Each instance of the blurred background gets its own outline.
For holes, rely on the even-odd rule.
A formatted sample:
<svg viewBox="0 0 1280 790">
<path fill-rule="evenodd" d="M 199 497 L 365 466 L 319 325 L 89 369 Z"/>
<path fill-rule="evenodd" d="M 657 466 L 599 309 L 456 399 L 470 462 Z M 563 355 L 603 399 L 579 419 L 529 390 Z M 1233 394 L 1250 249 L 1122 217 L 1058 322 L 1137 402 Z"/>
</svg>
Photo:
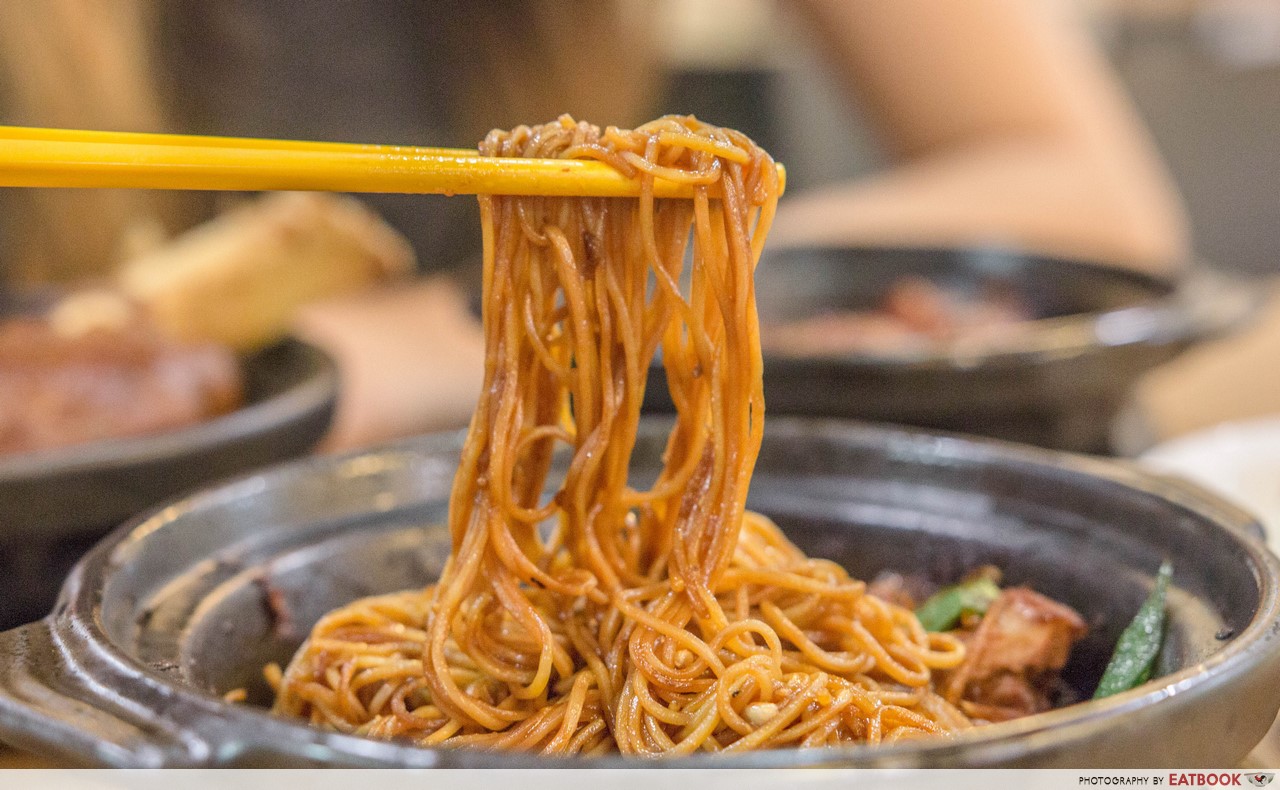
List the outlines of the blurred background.
<svg viewBox="0 0 1280 790">
<path fill-rule="evenodd" d="M 747 132 L 788 167 L 789 181 L 774 234 L 761 306 L 769 323 L 870 313 L 878 333 L 902 333 L 902 275 L 922 279 L 937 291 L 910 290 L 912 310 L 937 325 L 899 348 L 775 349 L 773 408 L 947 428 L 1075 450 L 1132 455 L 1180 433 L 1280 411 L 1280 379 L 1264 362 L 1280 349 L 1280 314 L 1267 306 L 1280 245 L 1280 195 L 1272 187 L 1280 140 L 1270 129 L 1280 102 L 1280 5 L 1264 0 L 989 0 L 959 9 L 927 4 L 756 0 L 550 1 L 322 3 L 306 7 L 241 0 L 47 0 L 0 6 L 0 121 L 20 125 L 472 147 L 489 129 L 571 115 L 627 127 L 664 113 L 686 113 Z M 260 398 L 233 374 L 239 362 L 288 337 L 306 342 L 335 361 L 341 396 L 321 447 L 334 451 L 464 423 L 480 382 L 479 237 L 476 201 L 438 196 L 273 196 L 194 192 L 0 189 L 0 273 L 12 314 L 31 309 L 33 289 L 50 313 L 49 358 L 89 359 L 75 344 L 95 330 L 130 328 L 137 343 L 202 344 L 223 348 L 222 360 L 186 364 L 192 375 L 160 397 L 217 415 Z M 15 374 L 42 330 L 8 335 L 9 357 L 0 359 L 0 398 L 76 412 L 84 438 L 112 439 L 99 416 L 144 400 L 119 396 L 88 409 Z M 993 283 L 1034 329 L 962 337 L 947 324 L 975 304 L 988 314 Z M 16 417 L 0 420 L 0 447 L 23 448 L 39 430 L 72 445 L 77 431 Z M 180 410 L 147 408 L 123 420 L 135 434 L 172 428 Z M 1196 279 L 1208 271 L 1237 285 L 1235 302 Z M 791 253 L 843 248 L 843 261 Z M 792 404 L 781 386 L 789 382 L 809 397 Z M 920 250 L 887 263 L 879 251 Z"/>
<path fill-rule="evenodd" d="M 1280 4 L 1261 0 L 1043 0 L 1060 7 L 1067 16 L 1075 15 L 1105 55 L 1155 141 L 1187 207 L 1196 253 L 1234 272 L 1275 274 L 1280 258 L 1280 237 L 1273 218 L 1280 215 L 1280 194 L 1272 187 L 1280 157 L 1280 138 L 1273 133 L 1275 114 L 1280 108 Z M 788 165 L 789 185 L 797 189 L 873 174 L 889 163 L 828 61 L 815 52 L 809 32 L 795 17 L 782 14 L 771 0 L 670 0 L 663 11 L 676 21 L 677 32 L 664 41 L 661 52 L 673 71 L 664 109 L 681 108 L 747 130 Z M 718 21 L 723 19 L 736 19 L 731 38 Z"/>
<path fill-rule="evenodd" d="M 548 121 L 561 114 L 629 127 L 664 113 L 688 114 L 746 132 L 787 166 L 788 186 L 759 286 L 767 331 L 801 339 L 765 350 L 770 411 L 895 421 L 1093 453 L 1135 457 L 1217 488 L 1280 526 L 1280 367 L 1280 310 L 1271 297 L 1280 267 L 1280 134 L 1280 4 L 1270 0 L 985 0 L 962 3 L 745 0 L 539 0 L 269 3 L 258 0 L 45 0 L 0 4 L 0 124 L 468 147 L 493 128 Z M 107 529 L 149 505 L 212 480 L 309 451 L 333 452 L 465 424 L 482 378 L 478 211 L 472 198 L 0 189 L 0 579 L 0 627 L 42 615 L 68 566 Z M 812 341 L 846 325 L 889 342 L 818 349 Z M 1000 318 L 968 334 L 965 320 Z"/>
<path fill-rule="evenodd" d="M 50 0 L 34 9 L 7 9 L 0 32 L 5 57 L 3 119 L 10 123 L 295 137 L 469 146 L 489 128 L 542 119 L 563 110 L 604 122 L 631 124 L 665 112 L 691 113 L 747 132 L 789 166 L 792 192 L 876 173 L 892 163 L 835 64 L 817 40 L 812 20 L 774 0 L 622 0 L 603 12 L 586 12 L 569 2 L 558 12 L 531 2 L 536 20 L 527 31 L 508 21 L 520 3 L 500 3 L 487 15 L 456 3 L 373 3 L 376 13 L 354 13 L 337 3 L 324 13 L 299 14 L 285 6 L 236 0 L 226 3 Z M 1280 100 L 1280 8 L 1266 0 L 1032 0 L 1053 7 L 1065 24 L 1083 26 L 1106 57 L 1163 155 L 1187 208 L 1198 254 L 1234 271 L 1270 273 L 1280 241 L 1269 228 L 1280 198 L 1268 186 L 1278 143 L 1269 132 L 1269 113 Z M 75 239 L 77 254 L 52 255 L 73 242 L 19 223 L 9 211 L 5 235 L 7 279 L 65 277 L 109 267 L 120 248 L 92 238 Z M 438 236 L 466 201 L 385 197 L 380 204 L 430 254 L 423 267 L 450 268 L 474 253 L 474 240 L 441 241 Z M 171 232 L 211 213 L 211 197 L 135 195 Z M 535 65 L 531 59 L 563 45 L 598 67 L 582 71 L 553 59 Z M 503 50 L 515 65 L 486 64 L 484 50 Z M 473 90 L 477 79 L 492 80 L 484 90 Z M 621 39 L 626 52 L 605 52 Z"/>
</svg>

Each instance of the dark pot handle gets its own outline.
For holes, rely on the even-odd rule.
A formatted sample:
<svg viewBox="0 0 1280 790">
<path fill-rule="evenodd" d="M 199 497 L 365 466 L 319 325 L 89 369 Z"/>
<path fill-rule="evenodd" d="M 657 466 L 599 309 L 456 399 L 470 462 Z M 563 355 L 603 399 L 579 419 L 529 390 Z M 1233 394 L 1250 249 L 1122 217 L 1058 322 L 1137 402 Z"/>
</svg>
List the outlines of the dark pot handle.
<svg viewBox="0 0 1280 790">
<path fill-rule="evenodd" d="M 188 731 L 183 731 L 156 714 L 127 703 L 110 689 L 90 687 L 82 672 L 68 658 L 66 646 L 53 636 L 47 622 L 41 621 L 0 633 L 0 740 L 15 747 L 78 765 L 148 767 L 201 764 L 207 760 L 209 747 Z"/>
</svg>

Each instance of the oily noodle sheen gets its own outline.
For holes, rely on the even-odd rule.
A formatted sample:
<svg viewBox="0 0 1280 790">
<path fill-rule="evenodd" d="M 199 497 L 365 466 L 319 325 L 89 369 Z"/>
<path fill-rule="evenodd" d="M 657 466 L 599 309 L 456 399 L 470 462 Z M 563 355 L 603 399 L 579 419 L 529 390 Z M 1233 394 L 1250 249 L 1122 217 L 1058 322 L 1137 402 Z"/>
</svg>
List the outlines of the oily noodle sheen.
<svg viewBox="0 0 1280 790">
<path fill-rule="evenodd" d="M 612 199 L 483 196 L 485 384 L 461 457 L 450 503 L 452 554 L 438 584 L 426 589 L 361 600 L 324 617 L 286 670 L 267 671 L 278 691 L 275 709 L 339 731 L 439 745 L 570 753 L 677 754 L 886 741 L 968 727 L 968 719 L 932 689 L 931 672 L 959 665 L 964 647 L 952 636 L 926 633 L 910 611 L 875 598 L 833 562 L 805 557 L 769 520 L 743 507 L 763 428 L 762 369 L 753 276 L 780 188 L 771 158 L 742 134 L 682 117 L 665 117 L 632 131 L 597 128 L 565 117 L 543 126 L 489 134 L 480 149 L 487 156 L 591 158 L 606 162 L 642 185 L 640 198 Z M 646 372 L 659 348 L 678 413 L 657 482 L 644 491 L 628 486 L 628 462 L 635 443 Z M 654 176 L 695 184 L 695 199 L 654 199 Z M 562 482 L 547 479 L 558 444 L 572 457 Z M 690 239 L 692 246 L 686 293 L 680 287 Z"/>
</svg>

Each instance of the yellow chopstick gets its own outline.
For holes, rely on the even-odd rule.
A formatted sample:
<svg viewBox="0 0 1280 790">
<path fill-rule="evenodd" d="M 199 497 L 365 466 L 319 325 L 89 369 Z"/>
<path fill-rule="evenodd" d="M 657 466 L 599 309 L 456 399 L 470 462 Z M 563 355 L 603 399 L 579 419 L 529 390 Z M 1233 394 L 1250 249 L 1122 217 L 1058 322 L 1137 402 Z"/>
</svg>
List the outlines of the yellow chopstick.
<svg viewBox="0 0 1280 790">
<path fill-rule="evenodd" d="M 474 152 L 455 149 L 114 132 L 0 127 L 0 187 L 134 188 L 257 191 L 270 190 L 624 197 L 638 194 L 638 184 L 604 164 L 588 160 L 556 160 L 483 157 Z M 657 178 L 654 193 L 660 197 L 691 197 L 690 186 Z"/>
<path fill-rule="evenodd" d="M 468 153 L 456 149 L 420 147 L 401 145 L 364 144 L 276 139 L 110 131 L 12 126 L 0 125 L 0 140 L 39 140 L 69 142 L 170 145 L 174 146 L 244 148 L 283 150 L 325 150 L 368 153 L 386 151 L 427 151 L 445 154 Z"/>
</svg>

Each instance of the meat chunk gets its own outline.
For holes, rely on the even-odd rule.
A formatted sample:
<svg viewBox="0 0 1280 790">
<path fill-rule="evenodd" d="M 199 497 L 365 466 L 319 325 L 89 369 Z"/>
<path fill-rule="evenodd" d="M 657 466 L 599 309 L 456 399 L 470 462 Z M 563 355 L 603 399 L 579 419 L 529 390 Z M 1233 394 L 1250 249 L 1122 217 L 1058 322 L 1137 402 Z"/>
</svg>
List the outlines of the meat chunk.
<svg viewBox="0 0 1280 790">
<path fill-rule="evenodd" d="M 1080 615 L 1071 608 L 1026 588 L 1011 588 L 1003 591 L 974 630 L 960 633 L 967 646 L 966 660 L 944 682 L 945 696 L 972 717 L 992 721 L 1001 721 L 1048 710 L 1052 703 L 1052 693 L 1074 643 L 1084 636 L 1087 627 Z"/>
<path fill-rule="evenodd" d="M 117 328 L 99 328 L 69 337 L 38 318 L 17 318 L 0 323 L 0 455 L 55 448 L 82 442 L 147 434 L 181 427 L 235 409 L 242 399 L 243 387 L 238 360 L 228 349 L 210 344 L 183 344 L 169 340 L 140 322 Z"/>
<path fill-rule="evenodd" d="M 866 310 L 842 310 L 769 325 L 761 332 L 767 351 L 798 355 L 835 354 L 854 352 L 881 354 L 926 353 L 933 349 L 961 343 L 970 347 L 1008 339 L 1033 318 L 1033 313 L 1009 287 L 991 283 L 979 296 L 948 290 L 922 277 L 904 276 L 893 283 L 877 307 Z"/>
</svg>

